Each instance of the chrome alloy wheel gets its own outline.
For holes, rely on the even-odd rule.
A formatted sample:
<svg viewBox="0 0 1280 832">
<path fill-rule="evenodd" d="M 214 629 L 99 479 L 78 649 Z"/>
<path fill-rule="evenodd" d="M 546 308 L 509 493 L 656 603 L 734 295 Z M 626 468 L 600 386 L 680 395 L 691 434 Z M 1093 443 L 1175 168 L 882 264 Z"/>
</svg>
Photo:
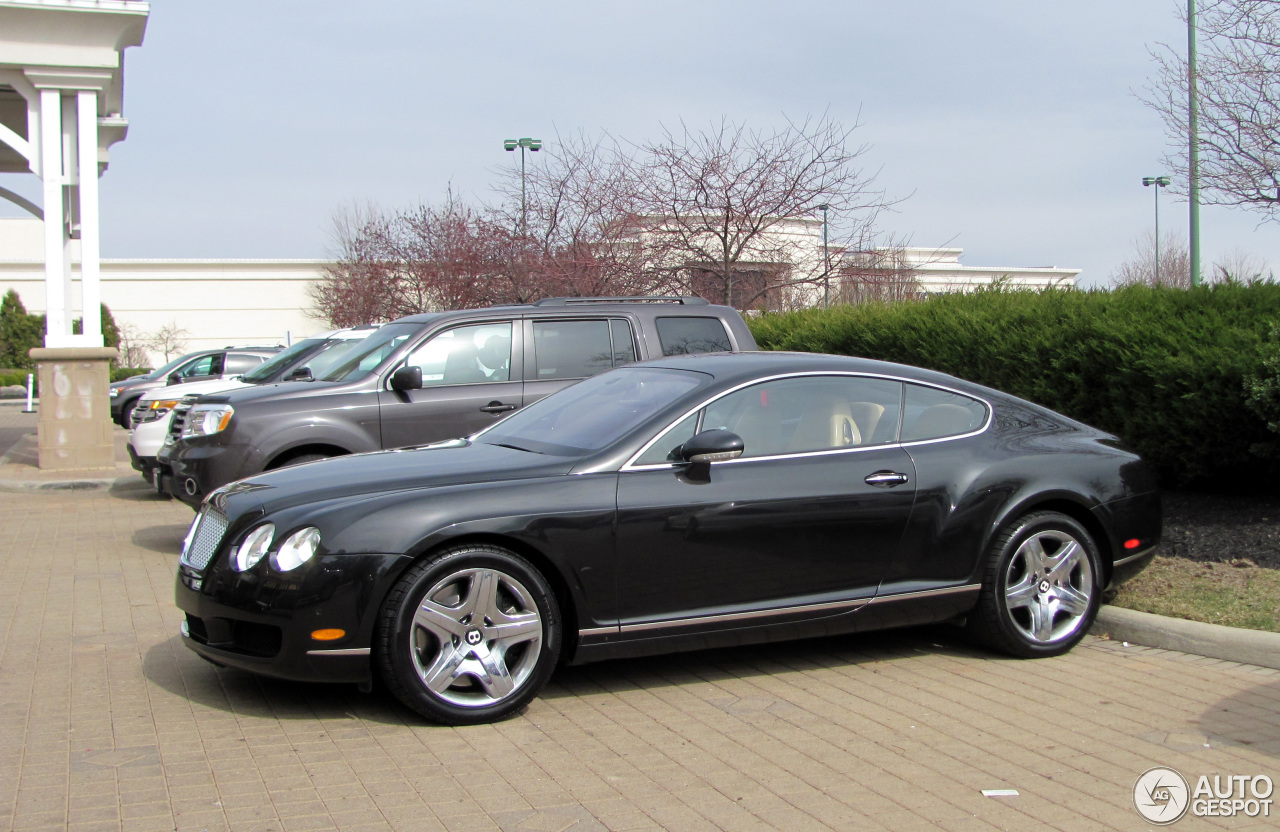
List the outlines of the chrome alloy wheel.
<svg viewBox="0 0 1280 832">
<path fill-rule="evenodd" d="M 458 570 L 441 579 L 424 595 L 412 619 L 412 634 L 409 647 L 413 665 L 422 683 L 441 700 L 460 707 L 477 708 L 497 704 L 511 697 L 529 678 L 538 663 L 543 637 L 543 623 L 532 595 L 522 583 L 504 572 L 484 567 Z"/>
<path fill-rule="evenodd" d="M 1081 542 L 1062 530 L 1045 530 L 1033 534 L 1021 543 L 1009 562 L 1004 579 L 1004 597 L 1010 620 L 1026 639 L 1039 644 L 1049 644 L 1071 637 L 1082 627 L 1090 610 L 1094 584 L 1091 560 Z"/>
</svg>

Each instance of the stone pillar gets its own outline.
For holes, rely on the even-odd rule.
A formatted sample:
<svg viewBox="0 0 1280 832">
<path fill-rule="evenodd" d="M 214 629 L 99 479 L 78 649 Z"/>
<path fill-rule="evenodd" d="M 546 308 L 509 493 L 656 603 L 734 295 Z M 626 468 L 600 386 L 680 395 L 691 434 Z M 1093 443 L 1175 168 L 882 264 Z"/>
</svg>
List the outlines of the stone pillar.
<svg viewBox="0 0 1280 832">
<path fill-rule="evenodd" d="M 79 347 L 75 348 L 38 348 L 30 350 L 29 355 L 38 362 L 40 393 L 38 428 L 39 469 L 109 469 L 115 467 L 114 426 L 110 414 L 109 389 L 110 383 L 109 362 L 119 354 L 114 348 Z"/>
</svg>

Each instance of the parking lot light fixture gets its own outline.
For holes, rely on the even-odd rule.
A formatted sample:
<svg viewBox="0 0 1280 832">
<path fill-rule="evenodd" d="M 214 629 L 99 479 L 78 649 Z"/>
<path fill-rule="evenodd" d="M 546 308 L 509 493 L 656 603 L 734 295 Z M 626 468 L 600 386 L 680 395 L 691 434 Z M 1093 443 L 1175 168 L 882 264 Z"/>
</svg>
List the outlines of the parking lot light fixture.
<svg viewBox="0 0 1280 832">
<path fill-rule="evenodd" d="M 1145 186 L 1156 186 L 1154 190 L 1155 200 L 1155 284 L 1160 285 L 1160 248 L 1159 225 L 1159 203 L 1158 196 L 1161 188 L 1169 186 L 1171 179 L 1167 176 L 1159 176 L 1155 177 L 1144 177 L 1141 182 Z"/>
<path fill-rule="evenodd" d="M 521 231 L 522 235 L 527 234 L 527 204 L 525 174 L 526 170 L 525 157 L 526 149 L 533 152 L 539 151 L 542 146 L 542 139 L 524 138 L 504 140 L 504 150 L 514 152 L 518 147 L 521 152 L 521 210 L 522 214 Z"/>
</svg>

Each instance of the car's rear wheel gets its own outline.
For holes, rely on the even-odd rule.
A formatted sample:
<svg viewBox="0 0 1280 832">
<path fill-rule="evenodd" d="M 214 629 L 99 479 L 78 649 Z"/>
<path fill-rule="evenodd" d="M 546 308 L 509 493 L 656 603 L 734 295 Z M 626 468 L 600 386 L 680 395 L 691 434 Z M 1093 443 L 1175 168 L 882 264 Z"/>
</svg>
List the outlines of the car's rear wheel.
<svg viewBox="0 0 1280 832">
<path fill-rule="evenodd" d="M 1026 514 L 1015 521 L 999 534 L 989 549 L 979 603 L 969 621 L 969 630 L 990 646 L 1023 658 L 1048 657 L 1065 653 L 1083 638 L 1095 619 L 1100 601 L 1101 564 L 1096 544 L 1084 526 L 1063 513 L 1045 511 Z"/>
<path fill-rule="evenodd" d="M 402 702 L 428 718 L 447 724 L 473 724 L 500 720 L 525 707 L 545 684 L 556 664 L 561 640 L 561 617 L 555 595 L 537 568 L 515 553 L 492 545 L 464 545 L 441 553 L 411 567 L 392 590 L 381 612 L 374 656 L 383 681 Z"/>
</svg>

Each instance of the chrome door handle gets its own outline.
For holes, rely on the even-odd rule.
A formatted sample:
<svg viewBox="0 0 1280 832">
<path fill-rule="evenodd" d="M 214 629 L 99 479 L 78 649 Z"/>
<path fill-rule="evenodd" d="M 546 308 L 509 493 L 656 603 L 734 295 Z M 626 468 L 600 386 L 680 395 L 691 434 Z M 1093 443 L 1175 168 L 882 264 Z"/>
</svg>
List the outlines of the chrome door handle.
<svg viewBox="0 0 1280 832">
<path fill-rule="evenodd" d="M 498 401 L 492 401 L 487 405 L 479 408 L 480 411 L 488 413 L 501 413 L 517 409 L 519 405 L 511 404 L 505 404 Z"/>
<path fill-rule="evenodd" d="M 867 476 L 864 481 L 868 484 L 879 487 L 893 487 L 908 482 L 908 476 L 901 473 L 889 471 L 878 471 Z"/>
</svg>

